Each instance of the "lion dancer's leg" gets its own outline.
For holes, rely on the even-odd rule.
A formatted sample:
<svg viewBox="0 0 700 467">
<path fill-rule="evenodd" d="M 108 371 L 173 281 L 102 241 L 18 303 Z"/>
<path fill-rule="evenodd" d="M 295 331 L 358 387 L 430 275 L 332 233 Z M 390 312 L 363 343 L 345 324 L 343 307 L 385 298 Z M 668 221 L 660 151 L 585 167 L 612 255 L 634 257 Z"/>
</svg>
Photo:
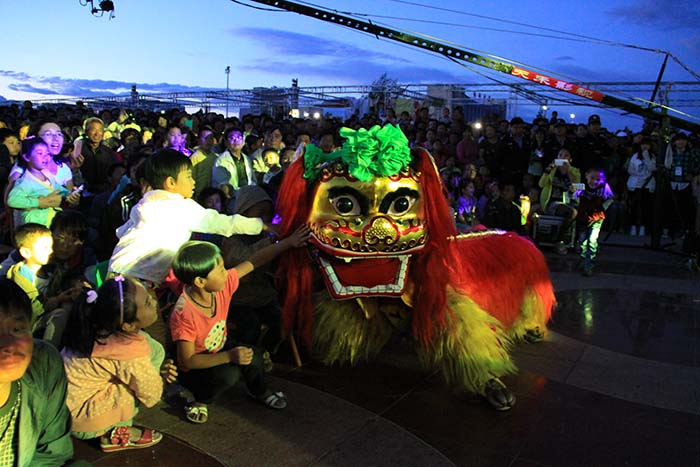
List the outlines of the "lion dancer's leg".
<svg viewBox="0 0 700 467">
<path fill-rule="evenodd" d="M 490 231 L 470 235 L 459 239 L 454 245 L 459 253 L 460 262 L 456 273 L 458 288 L 470 297 L 491 315 L 498 319 L 512 341 L 524 340 L 536 343 L 544 338 L 547 324 L 556 301 L 548 267 L 544 257 L 531 242 L 514 234 Z"/>
<path fill-rule="evenodd" d="M 526 294 L 520 309 L 521 313 L 513 324 L 507 331 L 509 339 L 514 342 L 523 340 L 527 342 L 534 343 L 544 340 L 548 322 L 551 316 L 551 310 L 555 302 L 553 296 L 553 291 L 543 297 L 542 292 L 531 289 Z M 551 284 L 544 284 L 551 289 Z"/>
<path fill-rule="evenodd" d="M 449 325 L 440 333 L 435 336 L 428 347 L 419 347 L 419 356 L 426 366 L 440 368 L 448 383 L 474 393 L 481 394 L 496 410 L 508 410 L 515 404 L 515 398 L 498 377 L 517 371 L 508 353 L 510 340 L 499 321 L 484 311 L 467 296 L 448 288 L 447 305 L 451 312 Z"/>
</svg>

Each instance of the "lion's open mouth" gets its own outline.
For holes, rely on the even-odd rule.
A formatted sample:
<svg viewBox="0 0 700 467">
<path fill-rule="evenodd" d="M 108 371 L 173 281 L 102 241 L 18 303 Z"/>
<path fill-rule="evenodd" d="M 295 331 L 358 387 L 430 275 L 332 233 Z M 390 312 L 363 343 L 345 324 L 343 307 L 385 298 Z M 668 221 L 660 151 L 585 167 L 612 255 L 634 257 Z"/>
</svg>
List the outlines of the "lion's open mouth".
<svg viewBox="0 0 700 467">
<path fill-rule="evenodd" d="M 346 299 L 358 297 L 399 296 L 404 292 L 410 255 L 404 255 L 391 257 L 369 258 L 330 257 L 320 254 L 317 257 L 328 290 L 335 299 Z"/>
</svg>

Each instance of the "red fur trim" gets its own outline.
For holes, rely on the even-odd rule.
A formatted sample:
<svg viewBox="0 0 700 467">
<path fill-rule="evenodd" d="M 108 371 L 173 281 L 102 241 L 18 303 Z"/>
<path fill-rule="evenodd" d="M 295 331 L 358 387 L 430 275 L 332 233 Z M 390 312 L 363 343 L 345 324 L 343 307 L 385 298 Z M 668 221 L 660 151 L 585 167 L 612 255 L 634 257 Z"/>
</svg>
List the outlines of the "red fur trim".
<svg viewBox="0 0 700 467">
<path fill-rule="evenodd" d="M 424 345 L 430 344 L 436 331 L 444 329 L 447 324 L 446 287 L 450 282 L 451 271 L 446 266 L 452 262 L 449 238 L 457 234 L 442 183 L 432 158 L 424 149 L 417 148 L 412 151 L 414 160 L 415 169 L 421 173 L 420 181 L 425 209 L 425 216 L 428 233 L 428 241 L 423 251 L 413 257 L 410 271 L 411 281 L 415 286 L 412 299 L 414 307 L 412 319 L 413 336 Z"/>
<path fill-rule="evenodd" d="M 277 199 L 277 211 L 282 219 L 278 234 L 282 237 L 289 235 L 298 227 L 307 221 L 311 205 L 311 201 L 309 197 L 307 180 L 303 176 L 304 171 L 303 156 L 295 161 L 286 169 Z"/>
<path fill-rule="evenodd" d="M 303 343 L 310 348 L 313 319 L 313 306 L 312 299 L 314 271 L 314 265 L 306 250 L 302 249 L 297 249 L 289 251 L 282 255 L 278 270 L 278 285 L 283 297 L 282 318 L 282 333 L 286 336 L 291 331 L 295 331 L 301 338 Z M 299 226 L 307 222 L 311 205 L 308 183 L 303 176 L 304 166 L 302 157 L 293 162 L 286 170 L 277 200 L 277 212 L 283 218 L 277 234 L 282 238 L 288 236 Z"/>
<path fill-rule="evenodd" d="M 482 235 L 477 233 L 472 237 L 467 236 L 455 241 L 453 247 L 461 272 L 453 275 L 455 287 L 466 294 L 483 309 L 496 318 L 507 327 L 513 324 L 519 315 L 524 297 L 530 288 L 534 291 L 546 311 L 548 320 L 555 302 L 554 293 L 548 268 L 543 255 L 529 240 L 513 233 Z"/>
<path fill-rule="evenodd" d="M 311 349 L 313 318 L 313 312 L 312 291 L 315 272 L 315 266 L 309 257 L 308 252 L 302 249 L 296 249 L 288 252 L 281 258 L 279 267 L 280 283 L 284 286 L 283 291 L 284 298 L 282 306 L 282 335 L 287 336 L 292 330 L 300 337 L 304 345 Z"/>
</svg>

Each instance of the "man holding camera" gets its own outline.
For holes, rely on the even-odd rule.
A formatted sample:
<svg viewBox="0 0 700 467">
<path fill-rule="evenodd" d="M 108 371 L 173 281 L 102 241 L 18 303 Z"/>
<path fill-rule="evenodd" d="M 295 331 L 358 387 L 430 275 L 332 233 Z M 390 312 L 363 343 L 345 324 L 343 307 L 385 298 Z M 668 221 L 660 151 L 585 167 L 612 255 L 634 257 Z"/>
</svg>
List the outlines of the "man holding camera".
<svg viewBox="0 0 700 467">
<path fill-rule="evenodd" d="M 566 254 L 567 250 L 564 239 L 577 215 L 577 210 L 570 204 L 571 194 L 574 190 L 574 184 L 580 184 L 581 176 L 579 169 L 571 165 L 571 153 L 566 149 L 561 149 L 553 162 L 546 167 L 539 181 L 539 186 L 542 190 L 541 195 L 541 203 L 546 214 L 564 218 L 558 233 L 556 251 L 560 254 Z"/>
</svg>

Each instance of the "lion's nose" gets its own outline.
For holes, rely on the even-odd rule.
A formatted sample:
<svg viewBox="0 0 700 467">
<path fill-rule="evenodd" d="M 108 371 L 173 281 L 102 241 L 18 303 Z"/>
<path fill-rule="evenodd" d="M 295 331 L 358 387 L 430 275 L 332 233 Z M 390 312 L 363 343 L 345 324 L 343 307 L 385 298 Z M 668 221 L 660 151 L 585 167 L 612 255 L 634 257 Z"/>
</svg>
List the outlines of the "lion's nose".
<svg viewBox="0 0 700 467">
<path fill-rule="evenodd" d="M 384 243 L 388 245 L 394 244 L 397 241 L 399 234 L 398 228 L 391 219 L 385 216 L 376 216 L 363 231 L 363 241 L 370 245 L 376 245 L 379 243 Z"/>
</svg>

